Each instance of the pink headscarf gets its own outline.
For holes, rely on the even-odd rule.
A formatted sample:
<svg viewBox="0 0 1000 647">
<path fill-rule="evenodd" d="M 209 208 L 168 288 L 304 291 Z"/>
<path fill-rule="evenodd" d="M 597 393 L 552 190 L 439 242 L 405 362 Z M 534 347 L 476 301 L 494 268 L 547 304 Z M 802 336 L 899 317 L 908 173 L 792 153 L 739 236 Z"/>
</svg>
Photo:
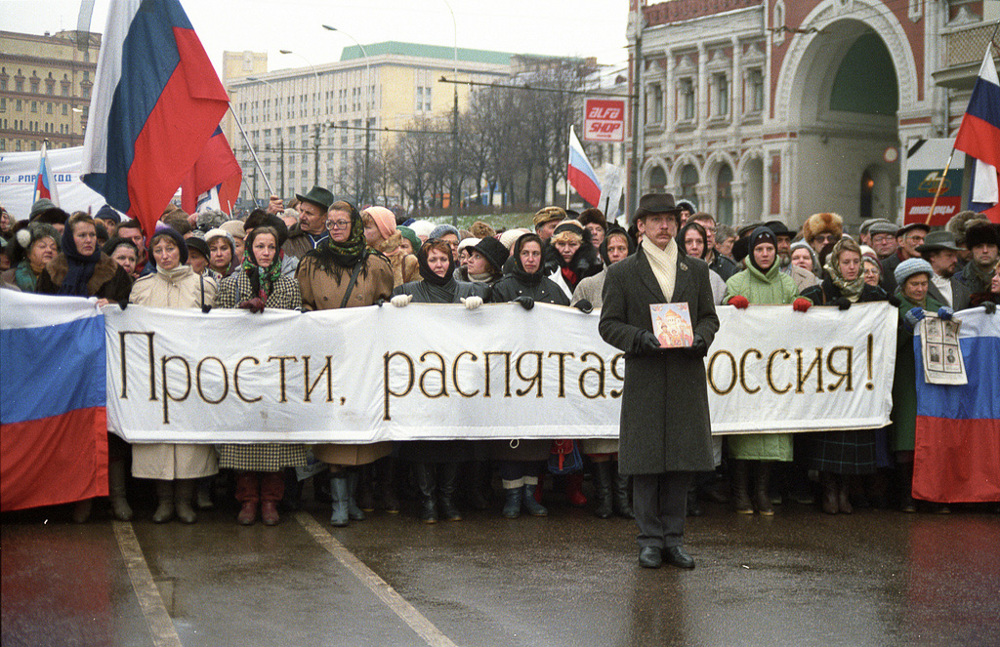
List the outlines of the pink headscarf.
<svg viewBox="0 0 1000 647">
<path fill-rule="evenodd" d="M 380 206 L 370 206 L 362 212 L 371 216 L 384 239 L 388 239 L 391 235 L 397 231 L 396 227 L 395 214 L 387 208 Z"/>
</svg>

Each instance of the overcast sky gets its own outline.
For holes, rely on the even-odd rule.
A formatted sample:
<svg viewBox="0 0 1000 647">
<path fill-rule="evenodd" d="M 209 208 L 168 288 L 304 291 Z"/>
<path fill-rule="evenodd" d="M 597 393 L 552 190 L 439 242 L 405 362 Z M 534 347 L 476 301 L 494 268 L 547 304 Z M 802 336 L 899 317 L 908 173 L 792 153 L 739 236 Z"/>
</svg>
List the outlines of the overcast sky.
<svg viewBox="0 0 1000 647">
<path fill-rule="evenodd" d="M 280 48 L 294 51 L 315 65 L 339 60 L 341 49 L 354 43 L 347 36 L 322 29 L 322 23 L 338 27 L 364 44 L 393 40 L 452 47 L 456 35 L 445 0 L 180 0 L 216 68 L 221 68 L 222 51 L 267 51 L 270 70 L 307 65 L 300 56 L 279 54 Z M 625 60 L 628 0 L 449 0 L 456 17 L 458 47 L 514 52 L 585 57 L 595 55 L 600 63 L 617 63 Z M 80 0 L 0 0 L 0 29 L 38 34 L 76 28 Z M 90 30 L 103 33 L 110 1 L 97 0 Z"/>
</svg>

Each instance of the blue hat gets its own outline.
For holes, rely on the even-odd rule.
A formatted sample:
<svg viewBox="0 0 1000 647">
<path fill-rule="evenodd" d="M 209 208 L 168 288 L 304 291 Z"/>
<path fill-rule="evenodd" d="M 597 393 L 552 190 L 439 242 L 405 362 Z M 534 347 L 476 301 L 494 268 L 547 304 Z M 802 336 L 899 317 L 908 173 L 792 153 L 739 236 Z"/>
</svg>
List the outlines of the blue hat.
<svg viewBox="0 0 1000 647">
<path fill-rule="evenodd" d="M 921 258 L 911 258 L 900 263 L 893 272 L 898 286 L 902 286 L 909 277 L 915 274 L 922 273 L 926 273 L 929 279 L 933 274 L 933 270 L 929 262 Z"/>
</svg>

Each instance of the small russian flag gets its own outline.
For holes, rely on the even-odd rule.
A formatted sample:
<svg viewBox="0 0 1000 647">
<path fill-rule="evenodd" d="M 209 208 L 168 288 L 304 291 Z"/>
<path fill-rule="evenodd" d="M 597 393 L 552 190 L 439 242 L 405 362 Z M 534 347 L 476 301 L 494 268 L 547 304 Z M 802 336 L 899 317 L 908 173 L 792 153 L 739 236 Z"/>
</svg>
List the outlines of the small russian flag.
<svg viewBox="0 0 1000 647">
<path fill-rule="evenodd" d="M 998 169 L 1000 169 L 1000 79 L 988 45 L 967 109 L 956 137 L 955 148 L 964 152 L 976 160 L 970 197 L 970 207 L 987 215 L 993 222 L 1000 222 L 1000 198 Z"/>
<path fill-rule="evenodd" d="M 582 198 L 594 207 L 599 207 L 601 192 L 601 185 L 578 139 L 572 126 L 570 132 L 569 161 L 567 174 L 569 182 Z"/>
<path fill-rule="evenodd" d="M 33 202 L 43 198 L 49 199 L 59 207 L 59 201 L 57 187 L 48 159 L 47 150 L 47 140 L 42 143 L 40 159 L 40 164 L 35 187 Z"/>
</svg>

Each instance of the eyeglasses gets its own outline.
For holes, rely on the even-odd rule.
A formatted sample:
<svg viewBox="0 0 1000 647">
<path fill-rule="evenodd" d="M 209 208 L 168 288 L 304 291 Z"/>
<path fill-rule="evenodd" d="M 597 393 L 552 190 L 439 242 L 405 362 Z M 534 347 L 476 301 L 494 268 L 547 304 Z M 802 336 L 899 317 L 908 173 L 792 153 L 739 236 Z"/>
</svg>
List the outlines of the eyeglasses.
<svg viewBox="0 0 1000 647">
<path fill-rule="evenodd" d="M 837 238 L 833 234 L 820 234 L 815 237 L 817 241 L 824 242 L 828 243 L 833 241 Z"/>
<path fill-rule="evenodd" d="M 351 225 L 351 221 L 347 220 L 340 220 L 336 221 L 326 221 L 326 228 L 331 231 L 339 229 L 348 229 Z"/>
</svg>

